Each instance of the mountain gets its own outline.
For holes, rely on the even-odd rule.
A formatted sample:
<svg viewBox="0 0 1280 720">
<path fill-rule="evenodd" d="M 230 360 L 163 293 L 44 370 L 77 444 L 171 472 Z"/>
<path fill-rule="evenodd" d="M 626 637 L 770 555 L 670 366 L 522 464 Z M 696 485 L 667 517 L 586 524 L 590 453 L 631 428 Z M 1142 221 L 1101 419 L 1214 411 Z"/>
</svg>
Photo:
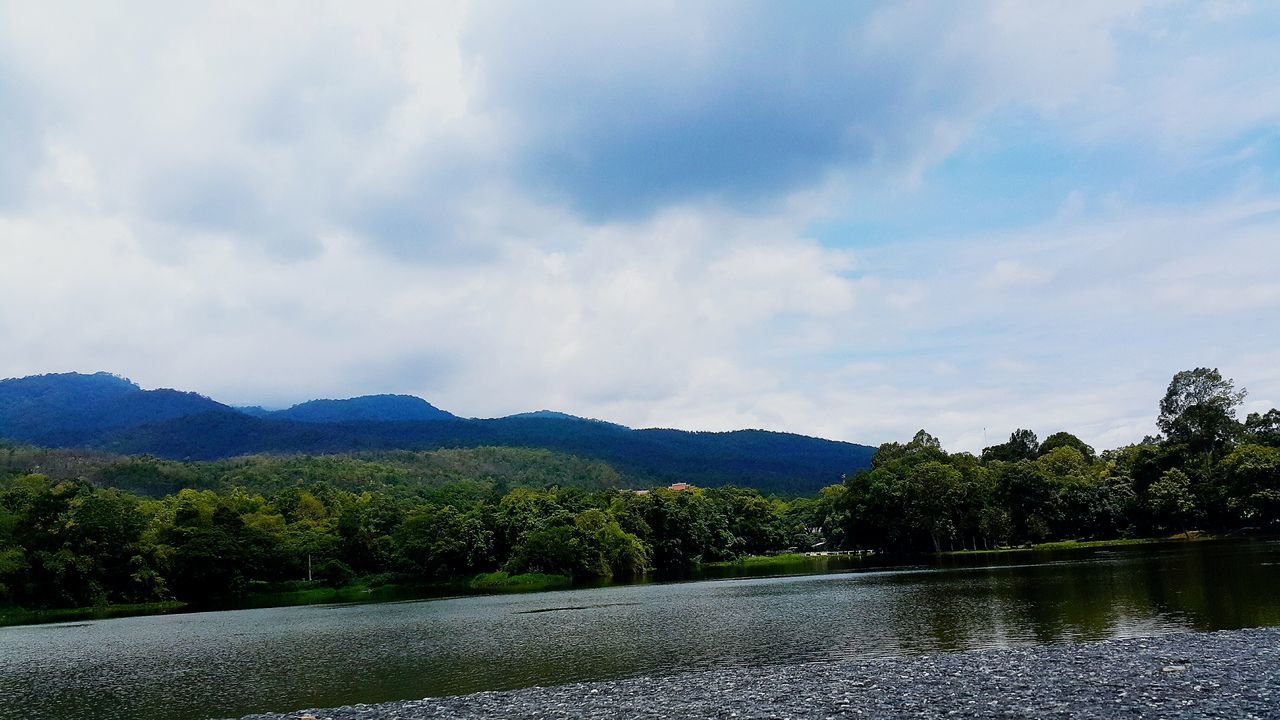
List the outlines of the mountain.
<svg viewBox="0 0 1280 720">
<path fill-rule="evenodd" d="M 65 373 L 0 380 L 0 436 L 44 445 L 59 446 L 86 444 L 105 432 L 209 412 L 234 413 L 232 409 L 201 395 L 169 389 L 144 390 L 131 381 L 108 373 L 85 374 Z"/>
<path fill-rule="evenodd" d="M 566 420 L 596 423 L 626 429 L 626 426 L 621 425 L 602 420 L 581 417 L 561 412 L 548 410 L 543 410 L 533 411 L 515 414 L 498 419 L 502 420 L 536 418 Z"/>
<path fill-rule="evenodd" d="M 266 414 L 265 417 L 284 420 L 313 423 L 371 422 L 407 422 L 457 419 L 455 415 L 439 409 L 422 399 L 415 396 L 383 394 L 336 400 L 314 400 L 295 405 L 287 409 Z"/>
<path fill-rule="evenodd" d="M 69 374 L 0 381 L 0 437 L 51 447 L 76 447 L 181 460 L 214 460 L 254 454 L 324 454 L 400 450 L 422 451 L 451 448 L 514 447 L 542 449 L 606 462 L 635 481 L 657 483 L 683 481 L 706 486 L 732 484 L 787 494 L 808 494 L 840 480 L 840 475 L 869 466 L 874 447 L 772 431 L 695 432 L 665 429 L 631 429 L 621 425 L 544 410 L 494 419 L 462 419 L 415 397 L 391 395 L 306 402 L 283 411 L 232 408 L 199 395 L 171 390 L 143 390 L 131 381 L 107 374 Z"/>
</svg>

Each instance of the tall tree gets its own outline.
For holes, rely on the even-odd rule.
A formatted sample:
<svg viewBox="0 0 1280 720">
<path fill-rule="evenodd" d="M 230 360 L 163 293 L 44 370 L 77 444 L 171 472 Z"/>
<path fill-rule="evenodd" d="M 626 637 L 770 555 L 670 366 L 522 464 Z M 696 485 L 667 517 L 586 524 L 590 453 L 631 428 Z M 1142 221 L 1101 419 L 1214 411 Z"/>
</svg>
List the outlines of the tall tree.
<svg viewBox="0 0 1280 720">
<path fill-rule="evenodd" d="M 1075 435 L 1064 431 L 1060 431 L 1049 435 L 1040 445 L 1038 451 L 1039 455 L 1045 455 L 1058 448 L 1063 447 L 1075 448 L 1086 459 L 1092 461 L 1096 455 L 1094 448 L 1085 443 Z"/>
<path fill-rule="evenodd" d="M 1245 389 L 1236 390 L 1233 380 L 1223 377 L 1217 369 L 1197 368 L 1175 374 L 1160 405 L 1160 413 L 1157 423 L 1171 443 L 1182 443 L 1197 451 L 1220 450 L 1239 432 L 1240 426 L 1235 417 L 1236 409 L 1243 401 L 1247 393 Z"/>
<path fill-rule="evenodd" d="M 1177 468 L 1166 471 L 1160 478 L 1148 488 L 1148 501 L 1154 516 L 1167 530 L 1176 527 L 1186 532 L 1187 524 L 1191 519 L 1196 508 L 1189 477 Z"/>
<path fill-rule="evenodd" d="M 999 460 L 1010 462 L 1034 459 L 1040 451 L 1040 446 L 1037 436 L 1033 431 L 1026 429 L 1017 429 L 1011 435 L 1008 441 L 1002 444 L 985 448 L 982 453 L 982 460 Z"/>
<path fill-rule="evenodd" d="M 1250 413 L 1245 421 L 1244 430 L 1247 441 L 1260 444 L 1280 447 L 1280 410 L 1274 408 L 1265 413 Z"/>
</svg>

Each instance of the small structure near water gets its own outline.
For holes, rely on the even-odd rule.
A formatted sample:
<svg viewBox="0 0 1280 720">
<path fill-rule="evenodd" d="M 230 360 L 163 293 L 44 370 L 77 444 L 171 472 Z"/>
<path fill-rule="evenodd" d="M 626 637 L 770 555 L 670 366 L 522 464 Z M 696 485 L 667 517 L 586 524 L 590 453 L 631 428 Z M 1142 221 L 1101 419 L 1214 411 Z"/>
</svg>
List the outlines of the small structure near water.
<svg viewBox="0 0 1280 720">
<path fill-rule="evenodd" d="M 678 482 L 670 485 L 667 489 L 671 491 L 682 491 L 694 489 L 694 486 L 685 482 Z M 648 489 L 632 490 L 632 492 L 637 495 L 648 495 L 651 491 Z"/>
</svg>

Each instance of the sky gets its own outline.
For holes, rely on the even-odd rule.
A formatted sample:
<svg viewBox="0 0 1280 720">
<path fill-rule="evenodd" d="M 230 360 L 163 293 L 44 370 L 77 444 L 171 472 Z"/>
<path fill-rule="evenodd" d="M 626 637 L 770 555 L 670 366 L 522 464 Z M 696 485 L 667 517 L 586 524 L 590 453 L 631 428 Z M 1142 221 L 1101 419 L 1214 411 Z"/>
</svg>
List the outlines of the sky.
<svg viewBox="0 0 1280 720">
<path fill-rule="evenodd" d="M 69 370 L 117 372 L 146 386 L 195 390 L 224 402 L 279 407 L 312 398 L 408 392 L 459 415 L 485 417 L 546 408 L 638 426 L 714 430 L 766 428 L 876 445 L 928 429 L 949 449 L 976 451 L 1023 426 L 1045 435 L 1064 429 L 1103 449 L 1154 434 L 1158 402 L 1175 371 L 1214 366 L 1250 390 L 1243 412 L 1280 404 L 1280 5 L 1230 2 L 620 2 L 616 3 L 0 2 L 0 378 Z"/>
</svg>

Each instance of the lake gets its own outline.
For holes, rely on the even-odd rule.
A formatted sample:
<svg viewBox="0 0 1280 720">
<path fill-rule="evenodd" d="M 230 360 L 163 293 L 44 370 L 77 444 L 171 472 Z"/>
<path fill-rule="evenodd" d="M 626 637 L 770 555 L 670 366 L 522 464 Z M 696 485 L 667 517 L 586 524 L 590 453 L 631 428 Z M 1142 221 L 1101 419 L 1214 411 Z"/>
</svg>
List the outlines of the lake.
<svg viewBox="0 0 1280 720">
<path fill-rule="evenodd" d="M 254 712 L 280 711 L 713 668 L 845 659 L 1275 625 L 1280 625 L 1280 541 L 1216 541 L 1122 548 L 947 557 L 932 567 L 879 570 L 854 567 L 826 574 L 633 585 L 507 596 L 484 596 L 377 604 L 310 606 L 154 616 L 0 629 L 0 717 L 159 720 L 239 716 Z"/>
</svg>

